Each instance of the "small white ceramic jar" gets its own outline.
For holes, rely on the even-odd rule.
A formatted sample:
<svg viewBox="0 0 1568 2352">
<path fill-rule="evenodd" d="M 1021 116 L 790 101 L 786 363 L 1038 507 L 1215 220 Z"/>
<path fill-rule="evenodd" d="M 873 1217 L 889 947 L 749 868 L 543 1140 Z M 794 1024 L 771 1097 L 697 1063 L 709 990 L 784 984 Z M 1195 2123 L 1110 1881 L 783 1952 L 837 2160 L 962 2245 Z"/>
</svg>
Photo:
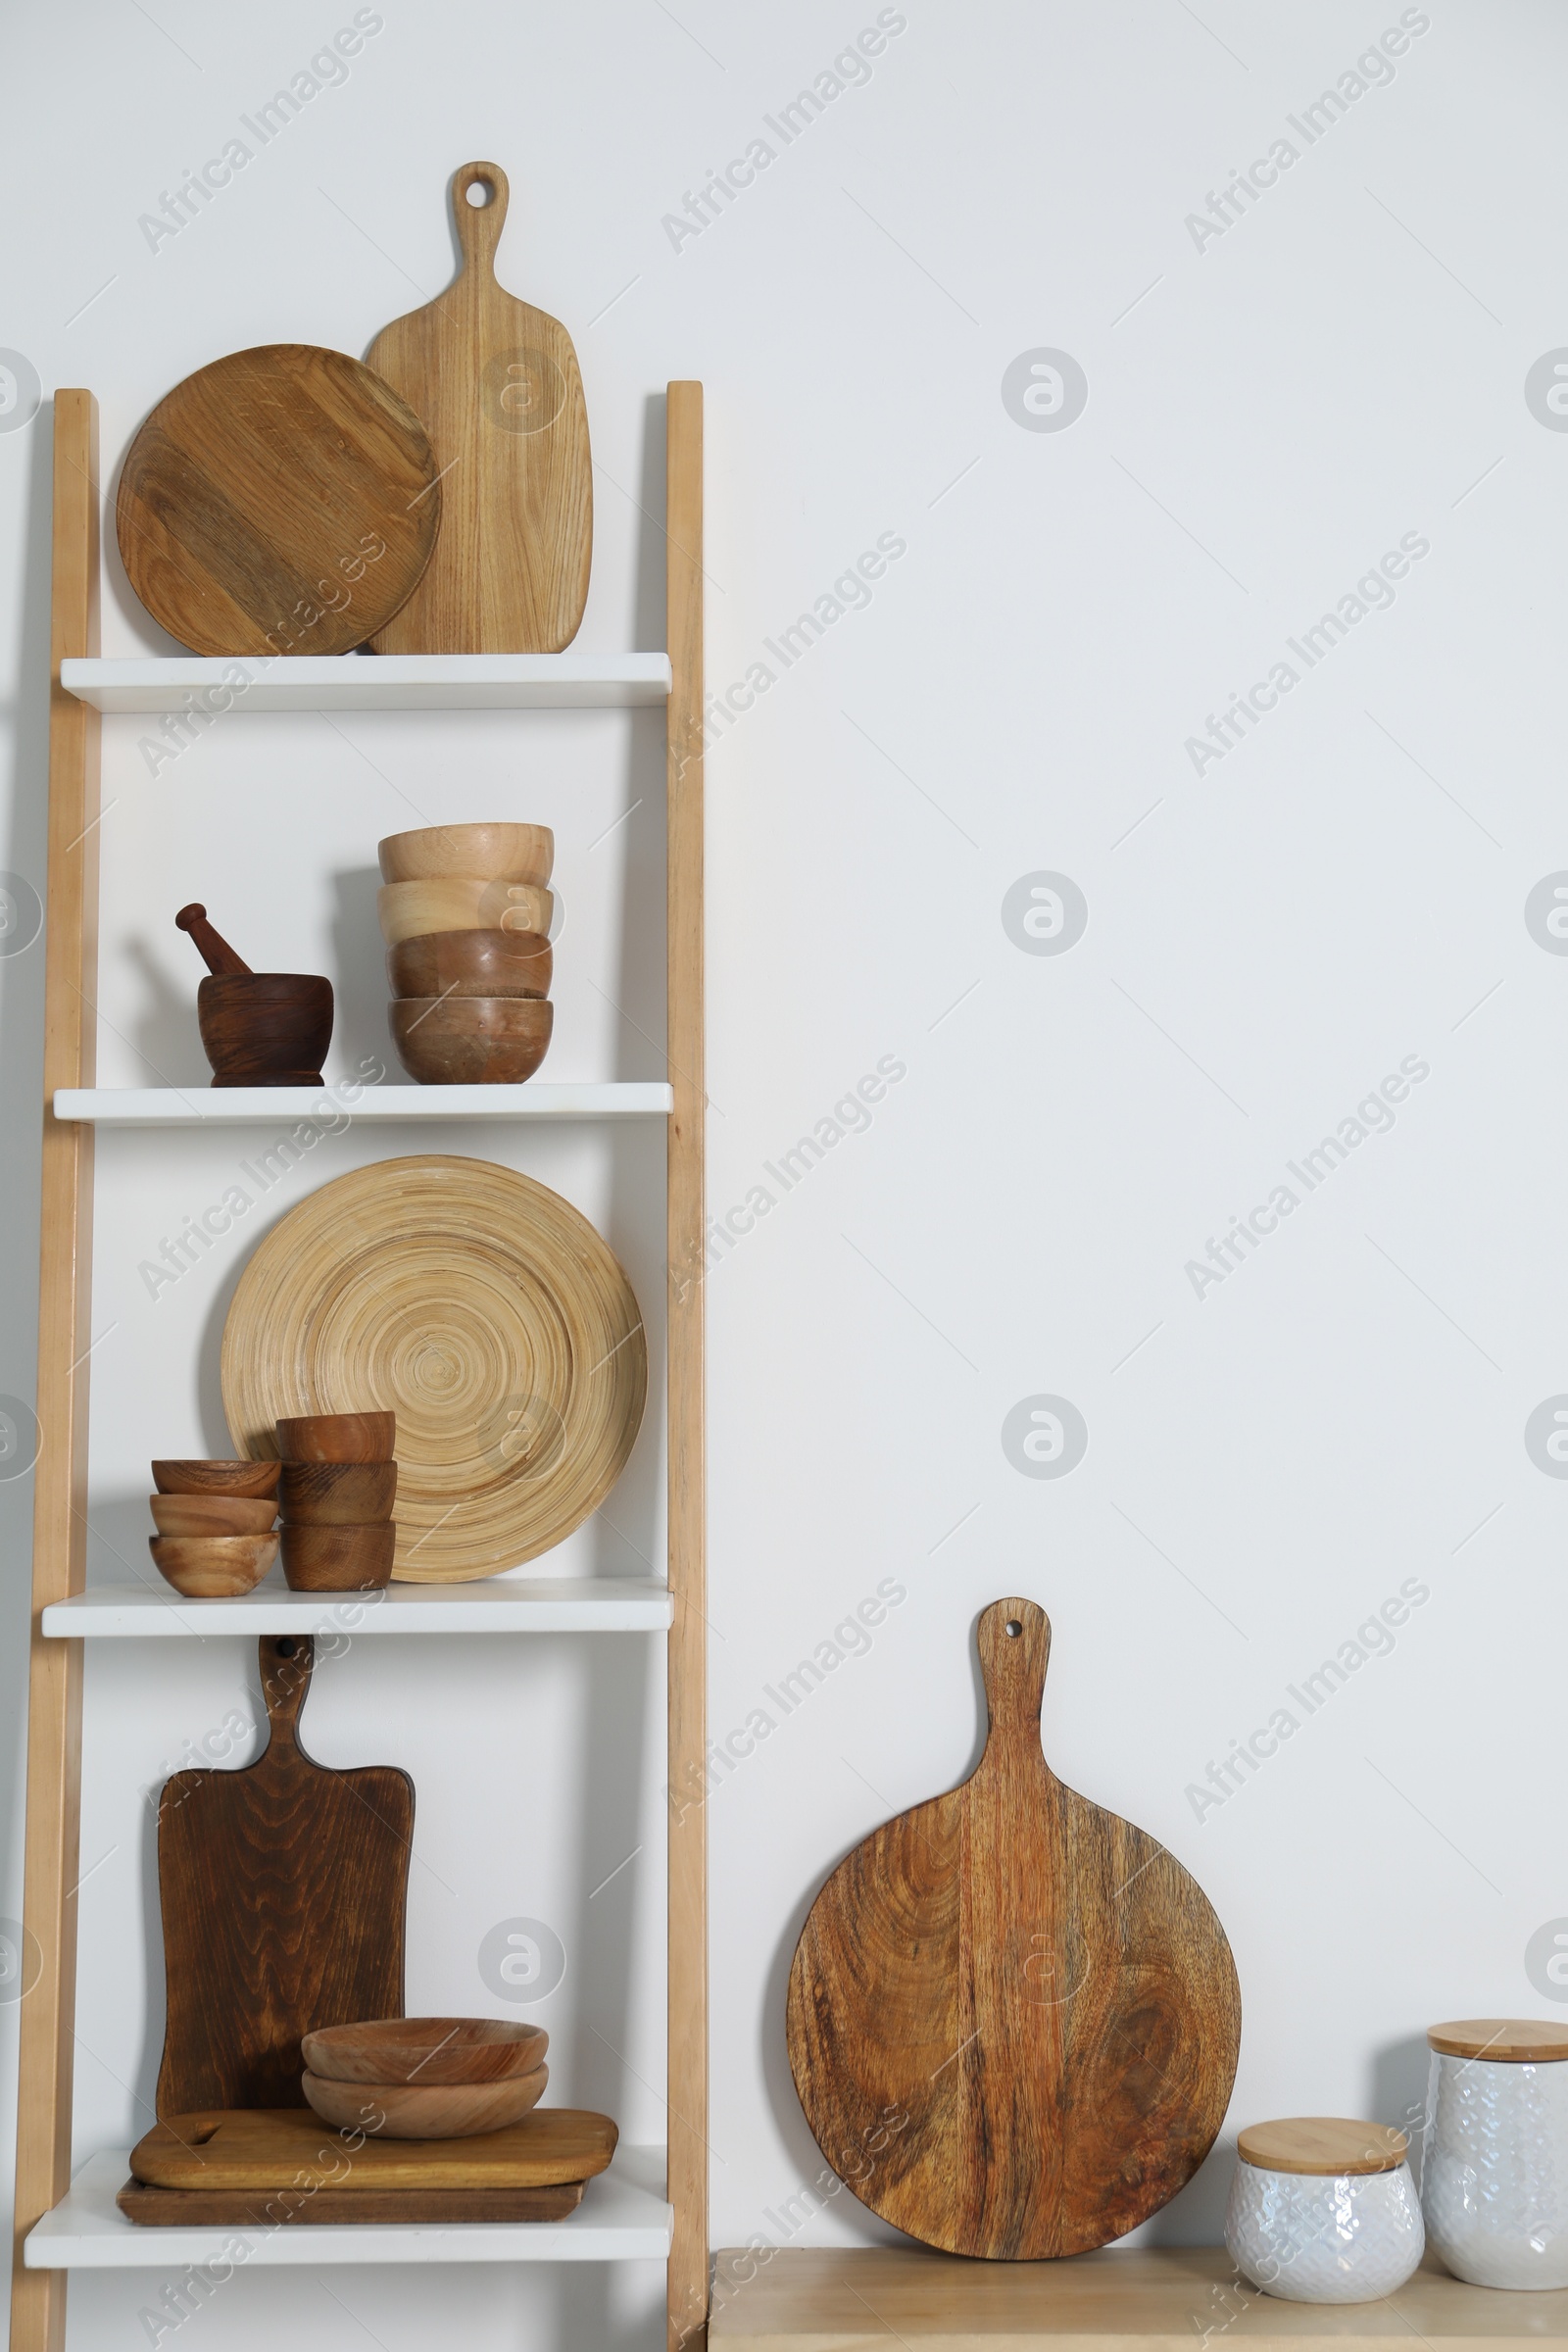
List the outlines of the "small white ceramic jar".
<svg viewBox="0 0 1568 2352">
<path fill-rule="evenodd" d="M 1382 2298 L 1408 2279 L 1420 2262 L 1425 2243 L 1421 2210 L 1407 2163 L 1406 2134 L 1387 2127 L 1340 2118 L 1298 2118 L 1251 2127 L 1240 2134 L 1238 2165 L 1226 2215 L 1225 2243 L 1238 2268 L 1252 2284 L 1281 2299 L 1316 2304 L 1356 2303 Z"/>
<path fill-rule="evenodd" d="M 1456 2278 L 1492 2288 L 1547 2289 L 1568 2286 L 1568 2025 L 1506 2019 L 1478 2019 L 1434 2027 L 1427 2036 L 1432 2052 L 1422 2175 L 1422 2199 L 1431 2244 Z"/>
</svg>

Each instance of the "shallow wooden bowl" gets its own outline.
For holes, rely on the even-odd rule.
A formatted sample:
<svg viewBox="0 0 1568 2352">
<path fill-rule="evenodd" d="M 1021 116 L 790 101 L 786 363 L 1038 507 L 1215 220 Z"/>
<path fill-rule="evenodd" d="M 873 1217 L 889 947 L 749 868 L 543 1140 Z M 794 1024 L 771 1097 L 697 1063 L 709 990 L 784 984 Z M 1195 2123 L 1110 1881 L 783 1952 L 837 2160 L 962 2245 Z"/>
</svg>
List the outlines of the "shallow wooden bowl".
<svg viewBox="0 0 1568 2352">
<path fill-rule="evenodd" d="M 363 1465 L 384 1464 L 394 1457 L 396 1439 L 396 1414 L 387 1410 L 285 1417 L 275 1422 L 276 1438 L 282 1462 L 333 1463 Z"/>
<path fill-rule="evenodd" d="M 155 1536 L 148 1540 L 153 1561 L 166 1581 L 184 1596 L 194 1598 L 240 1597 L 260 1584 L 277 1556 L 279 1539 L 275 1533 L 244 1536 L 215 1537 Z"/>
<path fill-rule="evenodd" d="M 295 1461 L 284 1463 L 279 1486 L 279 1502 L 285 1527 L 368 1525 L 390 1518 L 395 1502 L 397 1483 L 397 1462 Z"/>
<path fill-rule="evenodd" d="M 548 2068 L 542 2064 L 533 2072 L 514 2079 L 481 2083 L 416 2086 L 323 2080 L 307 2070 L 301 2082 L 310 2105 L 329 2126 L 384 2138 L 443 2139 L 481 2135 L 517 2122 L 534 2108 L 548 2083 Z"/>
<path fill-rule="evenodd" d="M 462 2017 L 374 2020 L 321 2029 L 303 2036 L 302 2049 L 306 2065 L 318 2078 L 344 2082 L 444 2084 L 473 2084 L 529 2075 L 544 2062 L 549 2038 L 545 2029 L 515 2021 Z"/>
<path fill-rule="evenodd" d="M 378 912 L 386 944 L 393 948 L 414 937 L 459 929 L 494 929 L 549 935 L 553 911 L 552 893 L 546 888 L 472 877 L 450 877 L 444 879 L 384 884 L 377 893 Z"/>
<path fill-rule="evenodd" d="M 507 997 L 540 999 L 548 997 L 553 975 L 553 953 L 549 940 L 538 933 L 479 929 L 421 934 L 388 950 L 387 968 L 394 999 L 444 997 Z"/>
<path fill-rule="evenodd" d="M 331 1039 L 334 1007 L 331 982 L 320 976 L 256 973 L 206 976 L 198 988 L 198 1024 L 217 1086 L 292 1084 L 320 1082 L 320 1066 Z"/>
<path fill-rule="evenodd" d="M 276 1502 L 271 1498 L 252 1498 L 220 1494 L 154 1494 L 149 1499 L 151 1512 L 161 1537 L 243 1537 L 270 1533 L 276 1516 Z"/>
<path fill-rule="evenodd" d="M 552 1036 L 554 1006 L 548 1002 L 511 997 L 454 997 L 393 1000 L 388 1015 L 398 1053 L 408 1073 L 421 1084 L 516 1084 L 529 1079 L 543 1061 Z"/>
<path fill-rule="evenodd" d="M 363 1591 L 386 1587 L 390 1580 L 396 1545 L 396 1525 L 390 1521 L 354 1525 L 298 1525 L 285 1522 L 280 1531 L 284 1575 L 290 1588 L 299 1591 Z"/>
<path fill-rule="evenodd" d="M 387 837 L 377 846 L 382 879 L 387 884 L 453 878 L 475 878 L 544 886 L 550 882 L 555 841 L 550 827 L 514 822 L 483 822 L 422 828 Z"/>
<path fill-rule="evenodd" d="M 188 1459 L 152 1460 L 151 1470 L 157 1492 L 167 1494 L 225 1494 L 257 1498 L 276 1494 L 279 1465 L 275 1459 L 252 1460 Z"/>
</svg>

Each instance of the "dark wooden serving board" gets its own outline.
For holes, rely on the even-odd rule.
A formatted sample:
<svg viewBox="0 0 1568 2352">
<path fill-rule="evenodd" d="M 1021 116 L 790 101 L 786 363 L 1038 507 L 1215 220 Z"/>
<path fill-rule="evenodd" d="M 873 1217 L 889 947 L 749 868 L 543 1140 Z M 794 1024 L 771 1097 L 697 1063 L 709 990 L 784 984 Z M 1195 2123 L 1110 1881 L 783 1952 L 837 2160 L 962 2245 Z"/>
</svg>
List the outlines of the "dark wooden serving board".
<svg viewBox="0 0 1568 2352">
<path fill-rule="evenodd" d="M 1207 2154 L 1225 2116 L 1240 2045 L 1240 1995 L 1229 1944 L 1198 1884 L 1155 1839 L 1061 1785 L 1042 1756 L 1040 1719 L 1052 1630 L 1043 1609 L 1012 1597 L 985 1610 L 976 1634 L 991 1721 L 981 1765 L 960 1788 L 899 1816 L 858 1845 L 829 1878 L 808 1915 L 790 1973 L 786 2033 L 796 2087 L 822 2153 L 870 2210 L 929 2245 L 970 2256 L 1026 2260 L 1074 2254 L 1118 2238 L 1175 2195 Z"/>
<path fill-rule="evenodd" d="M 136 2224 L 158 2227 L 207 2227 L 266 2230 L 277 2226 L 399 2224 L 434 2227 L 472 2223 L 551 2222 L 565 2218 L 580 2204 L 586 2183 L 576 2180 L 556 2185 L 453 2189 L 421 2188 L 356 2189 L 328 2186 L 306 2190 L 172 2189 L 148 2185 L 131 2178 L 117 2194 L 117 2207 Z"/>
<path fill-rule="evenodd" d="M 166 1783 L 159 1808 L 159 1868 L 168 1994 L 166 2038 L 157 2090 L 160 2119 L 201 2110 L 303 2108 L 301 2036 L 316 2028 L 404 2014 L 405 1920 L 415 1794 L 410 1776 L 390 1765 L 332 1771 L 312 1761 L 298 1741 L 298 1725 L 315 1659 L 311 1638 L 284 1636 L 258 1642 L 270 1738 L 262 1755 L 245 1769 L 182 1771 Z"/>
<path fill-rule="evenodd" d="M 147 2132 L 130 2153 L 132 2178 L 170 2191 L 232 2190 L 246 2194 L 314 2184 L 356 2196 L 382 2191 L 504 2189 L 549 2187 L 593 2177 L 608 2168 L 617 2142 L 617 2127 L 610 2118 L 591 2111 L 538 2108 L 509 2127 L 465 2137 L 436 2140 L 389 2139 L 336 2131 L 307 2110 L 293 2108 L 183 2114 L 167 2118 Z"/>
</svg>

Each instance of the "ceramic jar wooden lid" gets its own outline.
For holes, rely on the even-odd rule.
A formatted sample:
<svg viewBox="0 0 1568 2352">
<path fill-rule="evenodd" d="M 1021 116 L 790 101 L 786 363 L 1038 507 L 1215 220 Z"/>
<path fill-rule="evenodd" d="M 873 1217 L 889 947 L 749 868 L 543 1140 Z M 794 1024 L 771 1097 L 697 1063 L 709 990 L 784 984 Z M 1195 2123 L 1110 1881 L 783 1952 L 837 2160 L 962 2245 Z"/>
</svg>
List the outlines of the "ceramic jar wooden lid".
<svg viewBox="0 0 1568 2352">
<path fill-rule="evenodd" d="M 1494 2018 L 1460 2020 L 1432 2027 L 1426 2035 L 1432 2050 L 1456 2057 L 1507 2063 L 1539 2063 L 1568 2060 L 1568 2024 L 1534 2020 Z"/>
<path fill-rule="evenodd" d="M 1396 2171 L 1406 2159 L 1408 2136 L 1396 2129 L 1351 2119 L 1311 2117 L 1277 2120 L 1252 2126 L 1241 2132 L 1237 2149 L 1243 2162 L 1262 2170 L 1307 2176 L 1367 2176 Z"/>
</svg>

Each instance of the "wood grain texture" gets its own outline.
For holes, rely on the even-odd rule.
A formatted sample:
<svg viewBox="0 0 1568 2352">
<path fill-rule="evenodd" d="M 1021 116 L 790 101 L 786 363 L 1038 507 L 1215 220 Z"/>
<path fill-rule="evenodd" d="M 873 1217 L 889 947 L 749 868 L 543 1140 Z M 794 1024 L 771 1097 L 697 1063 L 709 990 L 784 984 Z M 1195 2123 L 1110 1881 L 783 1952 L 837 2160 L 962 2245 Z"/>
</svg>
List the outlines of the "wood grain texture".
<svg viewBox="0 0 1568 2352">
<path fill-rule="evenodd" d="M 173 1775 L 160 1796 L 158 1844 L 168 2003 L 166 2037 L 155 2104 L 160 2118 L 211 2109 L 304 2108 L 301 2038 L 314 2028 L 401 2013 L 404 2005 L 404 1936 L 415 1790 L 408 1775 L 388 1765 L 334 1772 L 316 1764 L 299 1745 L 298 1725 L 315 1658 L 309 1637 L 267 1637 L 258 1643 L 270 1738 L 258 1761 L 240 1770 L 196 1770 Z"/>
<path fill-rule="evenodd" d="M 396 1502 L 397 1463 L 391 1459 L 385 1461 L 337 1462 L 292 1461 L 282 1464 L 277 1502 L 285 1523 L 292 1526 L 360 1525 L 390 1519 Z"/>
<path fill-rule="evenodd" d="M 305 2073 L 302 2084 L 311 2107 L 326 2123 L 347 2132 L 361 2131 L 372 2137 L 435 2140 L 487 2134 L 519 2120 L 537 2106 L 548 2084 L 549 2066 L 542 2064 L 527 2075 L 487 2082 L 428 2084 L 344 2082 Z"/>
<path fill-rule="evenodd" d="M 1212 2352 L 1304 2352 L 1315 2343 L 1329 2352 L 1493 2352 L 1568 2340 L 1568 2289 L 1524 2293 L 1473 2287 L 1446 2275 L 1431 2254 L 1411 2278 L 1384 2299 L 1354 2306 L 1292 2304 L 1250 2286 L 1222 2245 L 1117 2248 L 1060 2263 L 984 2265 L 907 2245 L 874 2247 L 724 2249 L 717 2255 L 711 2341 L 731 2352 L 1199 2352 L 1205 2343 Z"/>
<path fill-rule="evenodd" d="M 280 1531 L 282 1559 L 286 1583 L 292 1590 L 313 1592 L 379 1590 L 390 1583 L 397 1539 L 396 1522 L 386 1519 L 360 1524 L 303 1524 L 286 1519 Z"/>
<path fill-rule="evenodd" d="M 548 998 L 553 976 L 553 952 L 548 939 L 536 933 L 481 929 L 427 933 L 407 939 L 387 952 L 387 970 L 393 999 L 444 996 Z"/>
<path fill-rule="evenodd" d="M 592 541 L 592 472 L 586 410 L 577 359 L 568 332 L 553 318 L 502 290 L 495 276 L 495 259 L 510 201 L 506 173 L 495 164 L 469 163 L 457 172 L 451 184 L 452 206 L 463 261 L 459 276 L 437 300 L 388 325 L 372 342 L 368 361 L 424 421 L 442 477 L 443 520 L 435 555 L 412 598 L 372 641 L 383 654 L 464 654 L 561 651 L 580 626 L 588 588 Z M 466 200 L 470 185 L 490 190 L 490 201 L 477 209 Z"/>
<path fill-rule="evenodd" d="M 352 650 L 386 623 L 415 589 L 436 546 L 443 497 L 421 418 L 373 371 L 343 353 L 298 344 L 275 344 L 227 355 L 181 381 L 152 412 L 133 440 L 122 468 L 116 507 L 117 536 L 129 584 L 150 612 L 177 641 L 199 655 L 332 655 Z"/>
<path fill-rule="evenodd" d="M 478 1158 L 428 1154 L 381 1161 L 334 1180 L 304 1200 L 263 1239 L 242 1274 L 225 1321 L 220 1373 L 225 1413 L 234 1439 L 260 1457 L 277 1446 L 276 1416 L 380 1406 L 397 1414 L 397 1581 L 430 1583 L 475 1579 L 534 1557 L 562 1541 L 602 1503 L 632 1452 L 646 1399 L 647 1345 L 638 1304 L 615 1255 L 581 1213 L 559 1195 L 515 1171 Z"/>
<path fill-rule="evenodd" d="M 1225 2116 L 1240 2044 L 1240 1999 L 1230 1946 L 1198 1884 L 1155 1839 L 1063 1786 L 1045 1763 L 1039 1728 L 1051 1632 L 1044 1610 L 1016 1596 L 994 1603 L 979 1619 L 977 1642 L 991 1719 L 981 1765 L 960 1788 L 896 1818 L 857 1847 L 830 1877 L 809 1913 L 791 1970 L 787 2014 L 789 2055 L 798 2092 L 822 2153 L 869 2208 L 926 2244 L 974 2257 L 1030 2260 L 1081 2253 L 1121 2236 L 1175 2195 L 1206 2155 Z"/>
<path fill-rule="evenodd" d="M 708 1913 L 706 1778 L 706 1592 L 705 1346 L 706 1251 L 704 995 L 704 482 L 703 389 L 697 382 L 671 382 L 666 393 L 666 633 L 673 679 L 666 713 L 668 1077 L 675 1097 L 667 1136 L 668 1398 L 668 1577 L 675 1610 L 667 1646 L 668 1916 L 667 2193 L 675 2214 L 667 2277 L 668 2352 L 703 2352 L 709 2300 L 708 2209 Z"/>
<path fill-rule="evenodd" d="M 1304 2117 L 1270 2121 L 1244 2129 L 1237 2139 L 1239 2160 L 1259 2169 L 1315 2177 L 1365 2177 L 1396 2170 L 1407 2158 L 1409 2137 L 1396 2128 L 1344 2118 Z"/>
<path fill-rule="evenodd" d="M 580 2181 L 545 2186 L 461 2188 L 344 2188 L 328 2186 L 303 2190 L 170 2189 L 146 2185 L 130 2179 L 116 2196 L 118 2208 L 138 2225 L 174 2228 L 206 2227 L 265 2230 L 272 2227 L 389 2224 L 440 2227 L 484 2223 L 551 2222 L 565 2218 L 581 2203 L 585 2184 Z"/>
<path fill-rule="evenodd" d="M 1533 2063 L 1568 2061 L 1568 2025 L 1557 2021 L 1523 2020 L 1514 2018 L 1483 2018 L 1449 2022 L 1430 2028 L 1427 2037 L 1430 2048 L 1447 2054 L 1503 2063 Z"/>
<path fill-rule="evenodd" d="M 372 2139 L 337 2132 L 302 2106 L 239 2111 L 198 2111 L 165 2117 L 130 2152 L 133 2177 L 162 2187 L 266 2188 L 319 2182 L 344 2188 L 532 2186 L 591 2179 L 609 2166 L 619 2134 L 613 2121 L 598 2112 L 540 2108 L 503 2130 L 475 2137 L 439 2141 Z"/>
<path fill-rule="evenodd" d="M 33 2224 L 65 2194 L 70 2183 L 80 1767 L 81 1643 L 42 1638 L 42 1609 L 81 1590 L 84 1582 L 94 1136 L 86 1124 L 56 1121 L 50 1107 L 55 1089 L 92 1086 L 95 1051 L 100 718 L 60 686 L 60 661 L 98 654 L 97 405 L 87 390 L 60 390 L 54 398 L 48 818 L 39 1310 L 36 1404 L 40 1436 L 34 1494 L 26 1750 L 24 1970 L 37 1979 L 21 2005 L 11 2343 L 14 2352 L 64 2352 L 67 2274 L 24 2269 L 21 2244 Z"/>
<path fill-rule="evenodd" d="M 317 2032 L 307 2036 L 303 2045 L 306 2065 L 321 2079 L 352 2082 L 451 2084 L 507 2080 L 535 2071 L 545 2060 L 549 2038 L 546 2030 L 516 2021 L 463 2017 L 371 2020 Z"/>
<path fill-rule="evenodd" d="M 214 1087 L 318 1085 L 334 1023 L 334 995 L 331 982 L 321 975 L 211 973 L 200 981 L 197 994 L 198 1023 L 203 1046 L 213 1071 Z"/>
<path fill-rule="evenodd" d="M 246 1595 L 264 1579 L 276 1559 L 280 1540 L 275 1532 L 258 1535 L 201 1536 L 159 1535 L 148 1540 L 151 1556 L 162 1577 L 179 1593 L 189 1598 L 228 1598 Z"/>
<path fill-rule="evenodd" d="M 409 1075 L 420 1084 L 521 1084 L 533 1076 L 545 1060 L 553 1033 L 554 1005 L 546 1000 L 513 996 L 451 995 L 394 999 L 389 1006 L 389 1025 L 399 1057 Z"/>
<path fill-rule="evenodd" d="M 383 838 L 377 845 L 380 873 L 383 883 L 449 878 L 475 878 L 547 886 L 552 876 L 555 837 L 550 827 L 524 822 L 495 820 L 423 827 Z"/>
</svg>

